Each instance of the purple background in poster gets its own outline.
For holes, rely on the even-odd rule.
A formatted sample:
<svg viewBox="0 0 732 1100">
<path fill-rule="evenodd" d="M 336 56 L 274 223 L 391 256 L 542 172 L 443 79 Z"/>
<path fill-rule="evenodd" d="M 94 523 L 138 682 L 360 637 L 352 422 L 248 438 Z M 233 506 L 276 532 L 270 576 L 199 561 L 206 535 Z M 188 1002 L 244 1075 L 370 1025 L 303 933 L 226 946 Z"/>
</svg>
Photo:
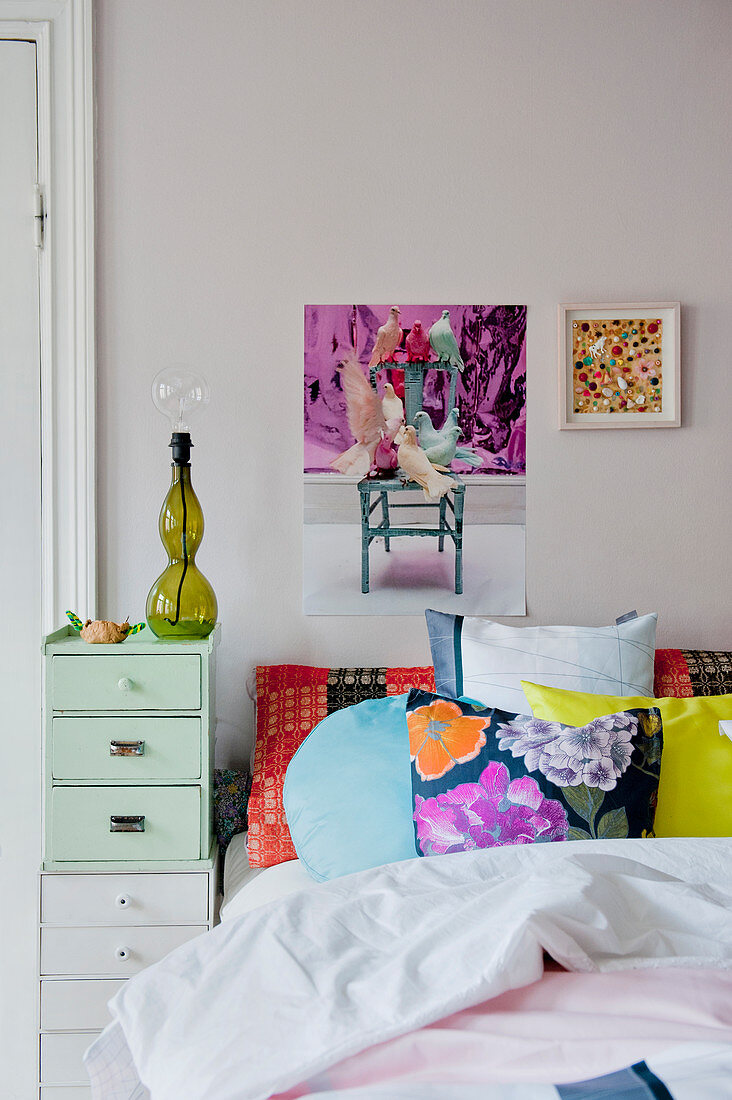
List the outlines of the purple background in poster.
<svg viewBox="0 0 732 1100">
<path fill-rule="evenodd" d="M 417 318 L 427 331 L 447 308 L 466 369 L 458 376 L 457 391 L 459 423 L 464 433 L 459 444 L 471 447 L 483 460 L 482 467 L 474 469 L 457 461 L 452 466 L 459 474 L 525 474 L 525 458 L 526 306 L 400 305 L 400 323 L 405 335 Z M 389 305 L 311 305 L 305 307 L 304 371 L 305 431 L 305 473 L 331 472 L 330 461 L 353 444 L 337 367 L 355 347 L 366 378 L 378 327 L 388 319 Z M 443 424 L 449 387 L 449 372 L 433 370 L 426 373 L 423 405 L 437 428 Z M 388 378 L 384 370 L 379 374 L 379 392 Z M 402 352 L 396 358 L 403 363 L 407 356 Z"/>
</svg>

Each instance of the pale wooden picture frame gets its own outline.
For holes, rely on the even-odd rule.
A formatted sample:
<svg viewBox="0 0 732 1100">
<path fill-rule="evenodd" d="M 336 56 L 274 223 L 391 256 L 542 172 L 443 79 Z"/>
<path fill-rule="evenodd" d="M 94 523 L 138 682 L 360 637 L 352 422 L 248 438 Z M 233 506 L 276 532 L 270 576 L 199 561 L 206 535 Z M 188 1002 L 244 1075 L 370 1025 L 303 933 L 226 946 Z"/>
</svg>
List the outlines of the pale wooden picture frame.
<svg viewBox="0 0 732 1100">
<path fill-rule="evenodd" d="M 559 362 L 559 430 L 580 429 L 609 429 L 679 427 L 681 423 L 680 365 L 680 302 L 626 302 L 622 303 L 563 303 L 558 306 Z M 662 365 L 661 411 L 641 411 L 636 404 L 632 411 L 625 408 L 619 411 L 617 398 L 624 395 L 609 380 L 604 388 L 601 377 L 595 382 L 595 367 L 607 372 L 610 361 L 604 349 L 589 370 L 597 390 L 593 390 L 603 402 L 614 406 L 614 412 L 578 412 L 575 400 L 579 401 L 575 376 L 574 335 L 577 325 L 589 320 L 604 321 L 640 320 L 650 324 L 662 319 L 662 332 L 660 358 Z M 603 389 L 614 389 L 614 395 L 608 394 L 609 402 L 601 397 Z M 644 393 L 643 399 L 648 409 L 648 401 Z M 630 336 L 628 343 L 633 346 Z"/>
</svg>

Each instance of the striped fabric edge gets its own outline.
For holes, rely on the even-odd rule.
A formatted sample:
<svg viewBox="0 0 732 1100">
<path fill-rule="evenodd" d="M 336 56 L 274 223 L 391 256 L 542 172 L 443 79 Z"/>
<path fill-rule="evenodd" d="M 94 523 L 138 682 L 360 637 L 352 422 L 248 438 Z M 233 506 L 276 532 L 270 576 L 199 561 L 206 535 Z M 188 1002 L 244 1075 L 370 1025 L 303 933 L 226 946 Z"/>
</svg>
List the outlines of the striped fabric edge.
<svg viewBox="0 0 732 1100">
<path fill-rule="evenodd" d="M 435 675 L 436 692 L 457 698 L 463 694 L 462 631 L 465 616 L 439 612 L 428 608 L 425 612 Z"/>
<path fill-rule="evenodd" d="M 665 1084 L 650 1069 L 645 1062 L 641 1061 L 621 1070 L 585 1081 L 554 1086 L 560 1100 L 673 1100 L 673 1096 Z"/>
</svg>

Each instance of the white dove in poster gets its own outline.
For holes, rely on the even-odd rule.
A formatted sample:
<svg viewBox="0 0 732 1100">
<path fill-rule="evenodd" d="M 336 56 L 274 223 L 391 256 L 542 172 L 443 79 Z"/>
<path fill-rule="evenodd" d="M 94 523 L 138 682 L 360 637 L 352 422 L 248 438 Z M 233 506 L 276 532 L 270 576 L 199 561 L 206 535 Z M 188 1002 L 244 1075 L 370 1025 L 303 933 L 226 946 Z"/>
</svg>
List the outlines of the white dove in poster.
<svg viewBox="0 0 732 1100">
<path fill-rule="evenodd" d="M 430 503 L 436 503 L 452 488 L 456 488 L 457 484 L 454 479 L 439 472 L 430 462 L 427 456 L 417 443 L 415 427 L 408 425 L 403 430 L 403 441 L 398 448 L 398 455 L 399 465 L 409 479 L 418 483 L 422 487 L 426 501 Z"/>
<path fill-rule="evenodd" d="M 356 441 L 354 445 L 336 457 L 330 464 L 337 471 L 350 476 L 365 477 L 371 468 L 377 446 L 384 433 L 388 431 L 386 421 L 378 395 L 366 378 L 356 357 L 352 356 L 345 360 L 339 369 L 342 388 L 346 398 L 348 425 Z"/>
<path fill-rule="evenodd" d="M 330 466 L 344 475 L 361 478 L 369 473 L 378 441 L 374 441 L 372 448 L 358 442 L 331 461 Z"/>
<path fill-rule="evenodd" d="M 394 353 L 401 343 L 403 332 L 398 322 L 400 310 L 397 306 L 392 306 L 389 312 L 389 317 L 385 324 L 377 329 L 377 335 L 371 358 L 369 362 L 369 367 L 375 366 L 385 362 L 394 361 Z"/>
<path fill-rule="evenodd" d="M 384 394 L 381 404 L 383 414 L 386 420 L 395 419 L 403 420 L 404 416 L 404 406 L 402 400 L 395 392 L 393 385 L 387 382 L 384 389 Z"/>
</svg>

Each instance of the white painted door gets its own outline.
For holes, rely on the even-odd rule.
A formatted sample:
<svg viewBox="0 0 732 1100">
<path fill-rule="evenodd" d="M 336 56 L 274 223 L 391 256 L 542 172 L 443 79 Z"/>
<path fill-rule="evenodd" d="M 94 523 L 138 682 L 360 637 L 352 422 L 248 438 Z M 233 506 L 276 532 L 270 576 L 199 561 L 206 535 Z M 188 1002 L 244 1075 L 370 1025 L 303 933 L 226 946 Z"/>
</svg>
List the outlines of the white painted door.
<svg viewBox="0 0 732 1100">
<path fill-rule="evenodd" d="M 41 632 L 40 415 L 40 347 L 38 254 L 34 241 L 34 189 L 37 165 L 36 45 L 30 42 L 0 39 L 0 409 L 0 589 L 3 609 L 0 636 L 0 1069 L 2 1097 L 8 1100 L 29 1100 L 37 1084 L 36 993 L 34 978 L 37 941 L 37 874 L 40 857 L 40 636 Z"/>
</svg>

